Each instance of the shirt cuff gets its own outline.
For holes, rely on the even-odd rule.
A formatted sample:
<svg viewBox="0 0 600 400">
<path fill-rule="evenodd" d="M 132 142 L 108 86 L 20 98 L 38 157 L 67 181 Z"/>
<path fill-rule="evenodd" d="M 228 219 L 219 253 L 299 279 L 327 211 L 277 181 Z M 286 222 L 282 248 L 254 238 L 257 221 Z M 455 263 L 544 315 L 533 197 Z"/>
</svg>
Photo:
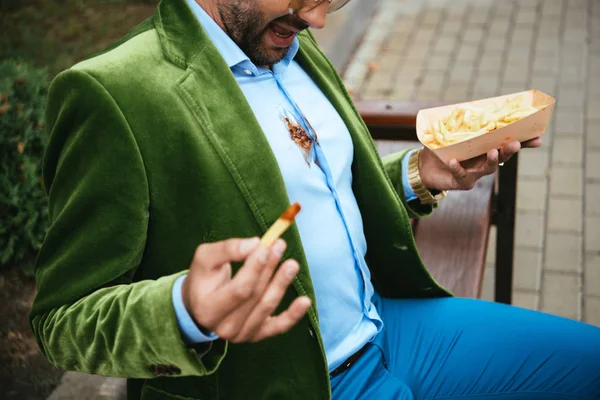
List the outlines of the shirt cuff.
<svg viewBox="0 0 600 400">
<path fill-rule="evenodd" d="M 183 275 L 176 280 L 173 286 L 172 293 L 172 300 L 179 329 L 186 343 L 190 344 L 194 344 L 212 341 L 218 339 L 218 336 L 212 332 L 208 335 L 207 335 L 201 331 L 186 309 L 182 297 L 182 284 L 187 275 Z"/>
<path fill-rule="evenodd" d="M 402 160 L 402 180 L 404 193 L 406 201 L 409 202 L 417 199 L 418 198 L 411 186 L 408 176 L 408 167 L 410 155 L 414 152 L 419 150 L 417 149 L 413 149 L 404 156 Z"/>
</svg>

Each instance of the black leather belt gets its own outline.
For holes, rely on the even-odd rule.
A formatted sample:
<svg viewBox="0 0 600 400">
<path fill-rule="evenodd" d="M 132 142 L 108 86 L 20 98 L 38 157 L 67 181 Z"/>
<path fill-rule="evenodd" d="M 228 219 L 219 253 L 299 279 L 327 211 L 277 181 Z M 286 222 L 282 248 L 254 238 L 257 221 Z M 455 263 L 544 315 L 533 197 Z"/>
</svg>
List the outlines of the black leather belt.
<svg viewBox="0 0 600 400">
<path fill-rule="evenodd" d="M 342 373 L 347 370 L 363 355 L 367 348 L 367 344 L 359 350 L 348 358 L 343 364 L 338 367 L 332 372 L 330 374 L 331 377 L 334 377 Z"/>
</svg>

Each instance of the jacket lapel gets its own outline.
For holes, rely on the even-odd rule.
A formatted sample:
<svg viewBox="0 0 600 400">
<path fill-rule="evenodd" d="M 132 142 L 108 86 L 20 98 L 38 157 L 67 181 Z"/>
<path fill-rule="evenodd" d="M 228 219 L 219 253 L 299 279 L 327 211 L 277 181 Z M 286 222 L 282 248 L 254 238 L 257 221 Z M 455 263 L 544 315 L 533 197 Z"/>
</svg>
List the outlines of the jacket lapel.
<svg viewBox="0 0 600 400">
<path fill-rule="evenodd" d="M 184 0 L 162 1 L 155 15 L 156 28 L 161 40 L 165 56 L 185 71 L 175 85 L 183 101 L 196 118 L 199 131 L 208 137 L 214 149 L 230 172 L 263 233 L 274 223 L 290 203 L 282 176 L 275 157 L 261 127 L 225 61 L 207 36 Z M 301 267 L 293 285 L 300 295 L 308 295 L 314 301 L 308 316 L 318 331 L 318 323 L 314 290 L 298 229 L 294 224 L 284 235 L 288 248 L 284 257 L 297 259 Z"/>
</svg>

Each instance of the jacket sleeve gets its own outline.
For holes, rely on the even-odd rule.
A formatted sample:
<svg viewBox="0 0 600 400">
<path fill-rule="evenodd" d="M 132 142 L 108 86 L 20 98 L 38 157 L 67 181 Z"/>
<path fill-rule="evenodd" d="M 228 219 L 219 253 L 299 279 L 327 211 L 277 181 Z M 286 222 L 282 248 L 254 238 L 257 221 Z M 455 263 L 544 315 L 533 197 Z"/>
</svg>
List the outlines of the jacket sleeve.
<svg viewBox="0 0 600 400">
<path fill-rule="evenodd" d="M 391 180 L 394 187 L 405 207 L 408 213 L 410 218 L 420 218 L 428 216 L 432 213 L 436 205 L 431 205 L 421 204 L 418 198 L 410 201 L 406 201 L 406 196 L 404 188 L 404 177 L 408 171 L 404 171 L 404 167 L 403 162 L 404 158 L 409 156 L 410 149 L 384 156 L 382 159 L 385 169 Z"/>
<path fill-rule="evenodd" d="M 172 301 L 173 282 L 186 271 L 154 280 L 134 281 L 134 275 L 143 258 L 149 218 L 150 203 L 148 182 L 142 156 L 130 127 L 118 104 L 104 87 L 87 72 L 70 70 L 59 75 L 51 86 L 46 109 L 46 126 L 50 136 L 44 162 L 44 184 L 49 197 L 50 227 L 36 263 L 36 280 L 38 292 L 30 314 L 30 323 L 41 350 L 50 361 L 59 368 L 109 376 L 133 378 L 149 378 L 159 375 L 206 375 L 215 371 L 226 353 L 227 342 L 219 340 L 194 347 L 187 346 L 180 333 Z"/>
</svg>

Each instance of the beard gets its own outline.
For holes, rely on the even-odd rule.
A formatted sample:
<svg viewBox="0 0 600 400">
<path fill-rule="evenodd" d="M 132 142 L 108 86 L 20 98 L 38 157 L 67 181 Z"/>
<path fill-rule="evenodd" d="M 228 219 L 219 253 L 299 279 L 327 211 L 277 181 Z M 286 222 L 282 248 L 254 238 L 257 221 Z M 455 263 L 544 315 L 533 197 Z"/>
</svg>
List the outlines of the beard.
<svg viewBox="0 0 600 400">
<path fill-rule="evenodd" d="M 309 28 L 305 22 L 295 16 L 287 15 L 268 21 L 257 7 L 254 0 L 233 0 L 218 3 L 218 11 L 222 22 L 226 32 L 255 65 L 262 66 L 275 64 L 283 59 L 290 48 L 285 48 L 269 47 L 265 44 L 263 39 L 270 28 L 270 23 L 280 22 L 295 28 L 299 31 Z"/>
</svg>

